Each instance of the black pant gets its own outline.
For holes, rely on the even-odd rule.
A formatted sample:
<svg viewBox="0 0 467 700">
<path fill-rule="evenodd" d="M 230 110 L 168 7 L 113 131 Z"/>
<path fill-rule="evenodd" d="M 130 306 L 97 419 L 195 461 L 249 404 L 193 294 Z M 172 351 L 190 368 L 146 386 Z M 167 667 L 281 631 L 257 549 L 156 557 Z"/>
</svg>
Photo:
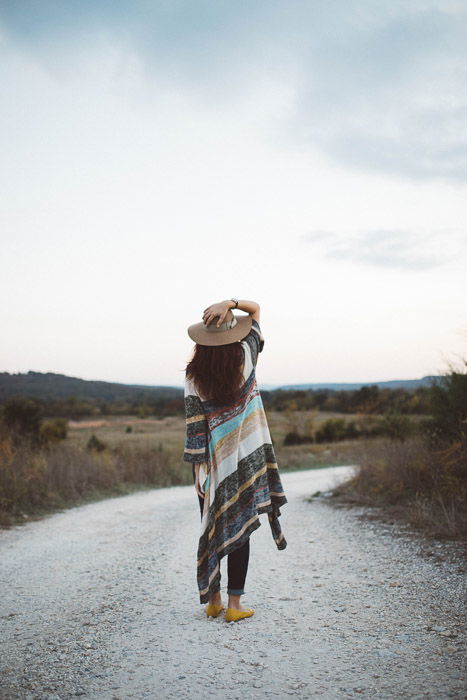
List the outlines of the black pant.
<svg viewBox="0 0 467 700">
<path fill-rule="evenodd" d="M 227 592 L 231 595 L 242 595 L 244 592 L 244 587 L 248 568 L 250 547 L 249 537 L 244 544 L 239 548 L 230 553 L 227 557 L 227 563 L 228 585 Z M 201 516 L 202 518 L 204 499 L 198 495 Z M 194 464 L 192 468 L 193 476 L 195 482 Z"/>
</svg>

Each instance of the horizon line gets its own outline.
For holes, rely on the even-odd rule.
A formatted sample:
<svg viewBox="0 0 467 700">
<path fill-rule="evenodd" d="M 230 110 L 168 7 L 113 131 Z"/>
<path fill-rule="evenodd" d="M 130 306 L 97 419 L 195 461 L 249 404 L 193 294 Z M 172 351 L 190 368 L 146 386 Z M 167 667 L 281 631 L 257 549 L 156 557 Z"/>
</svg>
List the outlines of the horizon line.
<svg viewBox="0 0 467 700">
<path fill-rule="evenodd" d="M 258 385 L 275 387 L 279 388 L 285 386 L 299 386 L 311 384 L 319 384 L 323 385 L 330 384 L 375 384 L 393 382 L 420 381 L 428 377 L 444 376 L 441 374 L 429 374 L 418 377 L 399 378 L 388 379 L 366 380 L 320 380 L 294 381 L 283 382 L 259 381 Z M 94 382 L 101 382 L 113 384 L 121 384 L 127 386 L 153 387 L 170 388 L 183 388 L 183 384 L 157 383 L 147 383 L 133 382 L 105 379 L 89 379 L 77 376 L 64 374 L 63 373 L 50 370 L 45 371 L 33 370 L 28 370 L 24 372 L 10 372 L 7 370 L 1 370 L 0 374 L 3 373 L 13 375 L 26 375 L 31 372 L 37 374 L 54 374 L 78 380 Z"/>
</svg>

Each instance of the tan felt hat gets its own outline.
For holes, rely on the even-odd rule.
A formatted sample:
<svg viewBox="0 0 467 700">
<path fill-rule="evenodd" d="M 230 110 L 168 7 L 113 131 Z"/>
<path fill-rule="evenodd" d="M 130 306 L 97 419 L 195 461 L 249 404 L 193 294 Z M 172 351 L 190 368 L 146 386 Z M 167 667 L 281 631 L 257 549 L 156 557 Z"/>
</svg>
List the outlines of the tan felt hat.
<svg viewBox="0 0 467 700">
<path fill-rule="evenodd" d="M 216 319 L 208 326 L 201 322 L 192 325 L 188 327 L 188 335 L 194 342 L 201 345 L 212 346 L 223 345 L 242 340 L 250 332 L 252 325 L 252 319 L 251 315 L 239 316 L 234 315 L 230 309 L 223 322 L 218 328 Z"/>
</svg>

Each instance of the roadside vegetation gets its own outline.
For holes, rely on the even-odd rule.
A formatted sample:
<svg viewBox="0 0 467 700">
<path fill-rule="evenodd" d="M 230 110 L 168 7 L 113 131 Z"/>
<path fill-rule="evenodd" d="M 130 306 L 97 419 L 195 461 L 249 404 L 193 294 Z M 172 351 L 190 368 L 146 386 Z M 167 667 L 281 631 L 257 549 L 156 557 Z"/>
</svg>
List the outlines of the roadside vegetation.
<svg viewBox="0 0 467 700">
<path fill-rule="evenodd" d="M 366 387 L 352 391 L 278 390 L 264 393 L 263 398 L 280 469 L 301 469 L 346 464 L 358 464 L 355 477 L 338 489 L 338 496 L 348 502 L 398 507 L 412 523 L 455 538 L 465 532 L 465 491 L 467 396 L 466 373 L 453 371 L 434 385 L 413 390 Z M 6 526 L 67 507 L 108 496 L 128 493 L 136 489 L 191 484 L 191 466 L 182 461 L 184 434 L 183 400 L 172 391 L 153 400 L 143 393 L 136 399 L 111 395 L 105 402 L 96 397 L 47 398 L 20 396 L 3 399 L 0 405 L 0 525 Z M 101 412 L 110 406 L 110 414 Z"/>
<path fill-rule="evenodd" d="M 341 502 L 378 507 L 382 515 L 389 514 L 425 531 L 435 537 L 464 539 L 467 535 L 467 361 L 459 369 L 453 368 L 433 385 L 429 395 L 431 416 L 418 422 L 417 431 L 402 422 L 402 431 L 395 430 L 393 435 L 360 443 L 355 454 L 357 466 L 355 476 L 334 490 L 333 494 Z"/>
<path fill-rule="evenodd" d="M 128 493 L 137 489 L 187 484 L 191 475 L 180 460 L 180 448 L 177 460 L 171 446 L 170 431 L 168 431 L 168 446 L 154 433 L 141 432 L 130 423 L 116 425 L 112 433 L 120 439 L 107 440 L 106 427 L 81 428 L 77 427 L 71 429 L 65 419 L 40 419 L 40 409 L 35 401 L 19 398 L 10 400 L 3 406 L 3 417 L 0 427 L 0 525 L 5 526 L 66 507 L 110 496 Z"/>
<path fill-rule="evenodd" d="M 185 419 L 180 416 L 168 416 L 161 418 L 141 418 L 137 416 L 112 416 L 83 419 L 79 421 L 42 417 L 40 404 L 33 399 L 15 398 L 4 402 L 0 425 L 0 525 L 6 526 L 67 507 L 109 496 L 124 494 L 138 489 L 192 484 L 191 465 L 182 461 L 185 430 Z M 270 416 L 272 434 L 282 469 L 307 468 L 349 463 L 351 443 L 283 446 L 284 437 L 289 427 L 288 419 L 282 414 L 274 411 Z M 325 419 L 321 414 L 316 421 L 317 426 Z"/>
</svg>

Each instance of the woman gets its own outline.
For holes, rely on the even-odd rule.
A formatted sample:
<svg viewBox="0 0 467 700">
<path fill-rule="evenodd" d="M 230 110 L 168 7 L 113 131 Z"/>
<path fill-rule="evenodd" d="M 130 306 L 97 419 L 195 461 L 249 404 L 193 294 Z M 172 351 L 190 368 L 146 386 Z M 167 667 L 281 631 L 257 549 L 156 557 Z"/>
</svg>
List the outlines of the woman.
<svg viewBox="0 0 467 700">
<path fill-rule="evenodd" d="M 256 302 L 230 299 L 209 306 L 203 313 L 203 322 L 190 325 L 188 335 L 196 343 L 193 356 L 186 369 L 185 388 L 186 434 L 184 460 L 192 463 L 195 488 L 199 498 L 201 514 L 201 530 L 198 549 L 197 576 L 201 603 L 208 603 L 206 610 L 207 617 L 217 617 L 224 609 L 220 592 L 220 559 L 228 556 L 228 605 L 225 615 L 227 621 L 235 621 L 253 615 L 253 610 L 244 608 L 240 603 L 248 567 L 250 534 L 260 526 L 259 515 L 267 512 L 272 533 L 278 549 L 285 549 L 286 543 L 279 524 L 280 506 L 286 503 L 266 418 L 255 376 L 256 359 L 264 344 L 259 324 L 260 308 Z M 248 312 L 245 316 L 233 315 L 232 308 Z"/>
</svg>

